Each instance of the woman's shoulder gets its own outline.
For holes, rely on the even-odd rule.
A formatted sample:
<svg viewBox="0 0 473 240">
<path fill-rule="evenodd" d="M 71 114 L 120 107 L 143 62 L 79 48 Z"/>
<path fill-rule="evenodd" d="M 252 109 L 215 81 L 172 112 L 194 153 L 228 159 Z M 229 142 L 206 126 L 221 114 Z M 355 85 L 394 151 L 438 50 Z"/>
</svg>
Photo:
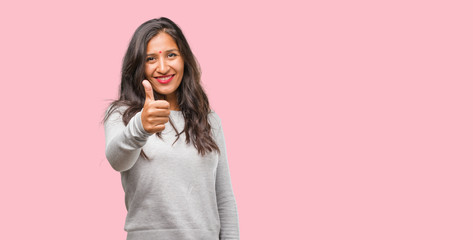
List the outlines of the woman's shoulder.
<svg viewBox="0 0 473 240">
<path fill-rule="evenodd" d="M 105 114 L 104 123 L 114 121 L 121 121 L 124 113 L 128 108 L 128 106 L 115 104 L 110 104 L 107 108 L 105 112 Z"/>
<path fill-rule="evenodd" d="M 105 112 L 106 114 L 110 114 L 115 113 L 123 114 L 124 112 L 128 107 L 129 106 L 114 104 L 110 104 L 107 108 Z"/>
<path fill-rule="evenodd" d="M 212 109 L 208 115 L 208 118 L 210 122 L 210 123 L 212 126 L 215 125 L 220 126 L 221 124 L 221 119 L 219 115 L 213 110 Z"/>
<path fill-rule="evenodd" d="M 213 133 L 215 134 L 219 131 L 220 131 L 222 123 L 221 124 L 221 119 L 220 117 L 215 111 L 211 110 L 211 111 L 208 115 L 208 119 L 212 129 Z"/>
</svg>

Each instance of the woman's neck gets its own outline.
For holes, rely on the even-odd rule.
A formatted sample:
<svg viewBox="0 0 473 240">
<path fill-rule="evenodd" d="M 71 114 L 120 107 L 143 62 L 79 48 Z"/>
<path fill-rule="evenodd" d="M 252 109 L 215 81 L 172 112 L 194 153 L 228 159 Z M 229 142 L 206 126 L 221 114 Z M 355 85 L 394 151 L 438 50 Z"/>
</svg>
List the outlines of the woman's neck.
<svg viewBox="0 0 473 240">
<path fill-rule="evenodd" d="M 170 95 L 166 95 L 165 100 L 169 102 L 170 106 L 170 110 L 177 111 L 181 110 L 179 108 L 179 107 L 176 94 L 168 94 Z"/>
</svg>

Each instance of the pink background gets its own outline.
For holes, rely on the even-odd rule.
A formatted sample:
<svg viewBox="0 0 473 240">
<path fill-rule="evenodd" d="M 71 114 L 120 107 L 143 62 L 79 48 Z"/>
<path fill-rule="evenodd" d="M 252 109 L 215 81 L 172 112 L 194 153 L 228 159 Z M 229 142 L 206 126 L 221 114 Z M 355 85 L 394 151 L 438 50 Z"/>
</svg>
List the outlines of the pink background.
<svg viewBox="0 0 473 240">
<path fill-rule="evenodd" d="M 113 171 L 104 155 L 104 132 L 100 122 L 109 99 L 117 98 L 122 57 L 134 31 L 143 21 L 162 16 L 169 17 L 181 26 L 203 69 L 203 82 L 213 107 L 223 120 L 234 190 L 238 206 L 242 239 L 473 239 L 472 144 L 473 17 L 471 1 L 329 1 L 319 2 L 295 0 L 283 2 L 247 1 L 188 1 L 147 1 L 130 3 L 91 1 L 71 3 L 67 1 L 20 1 L 0 4 L 1 44 L 1 88 L 2 171 L 0 175 L 2 239 L 125 239 L 123 228 L 126 212 L 119 174 Z"/>
</svg>

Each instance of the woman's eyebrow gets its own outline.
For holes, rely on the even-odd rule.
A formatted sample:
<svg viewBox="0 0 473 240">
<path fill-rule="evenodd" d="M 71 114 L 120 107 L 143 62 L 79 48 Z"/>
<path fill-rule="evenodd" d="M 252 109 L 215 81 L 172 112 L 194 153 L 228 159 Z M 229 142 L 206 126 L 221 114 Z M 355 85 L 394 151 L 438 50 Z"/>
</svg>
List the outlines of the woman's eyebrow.
<svg viewBox="0 0 473 240">
<path fill-rule="evenodd" d="M 176 52 L 180 51 L 177 49 L 173 49 L 175 48 L 164 51 L 166 52 L 178 51 Z M 156 53 L 152 52 L 146 54 L 149 56 L 150 55 L 156 55 Z"/>
</svg>

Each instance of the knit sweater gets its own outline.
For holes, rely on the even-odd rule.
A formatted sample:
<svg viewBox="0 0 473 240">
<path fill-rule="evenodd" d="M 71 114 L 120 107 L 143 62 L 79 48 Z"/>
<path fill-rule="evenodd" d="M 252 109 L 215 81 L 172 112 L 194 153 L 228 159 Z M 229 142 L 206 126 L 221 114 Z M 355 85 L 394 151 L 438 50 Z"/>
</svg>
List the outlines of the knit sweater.
<svg viewBox="0 0 473 240">
<path fill-rule="evenodd" d="M 127 213 L 124 229 L 127 233 L 127 240 L 223 240 L 232 240 L 239 239 L 239 228 L 237 208 L 232 187 L 224 137 L 220 118 L 215 112 L 211 112 L 208 116 L 212 129 L 212 135 L 220 150 L 220 154 L 214 151 L 203 156 L 198 154 L 197 150 L 192 143 L 186 145 L 184 132 L 175 143 L 176 133 L 168 121 L 165 125 L 165 129 L 162 133 L 162 139 L 156 135 L 147 133 L 144 129 L 141 120 L 141 112 L 133 116 L 126 127 L 122 120 L 122 114 L 126 107 L 121 107 L 112 113 L 105 123 L 106 156 L 113 169 L 120 172 L 122 184 L 125 194 L 125 202 Z M 171 111 L 170 117 L 179 133 L 183 130 L 185 123 L 183 115 L 180 111 Z M 143 158 L 140 154 L 142 148 L 148 159 Z"/>
</svg>

